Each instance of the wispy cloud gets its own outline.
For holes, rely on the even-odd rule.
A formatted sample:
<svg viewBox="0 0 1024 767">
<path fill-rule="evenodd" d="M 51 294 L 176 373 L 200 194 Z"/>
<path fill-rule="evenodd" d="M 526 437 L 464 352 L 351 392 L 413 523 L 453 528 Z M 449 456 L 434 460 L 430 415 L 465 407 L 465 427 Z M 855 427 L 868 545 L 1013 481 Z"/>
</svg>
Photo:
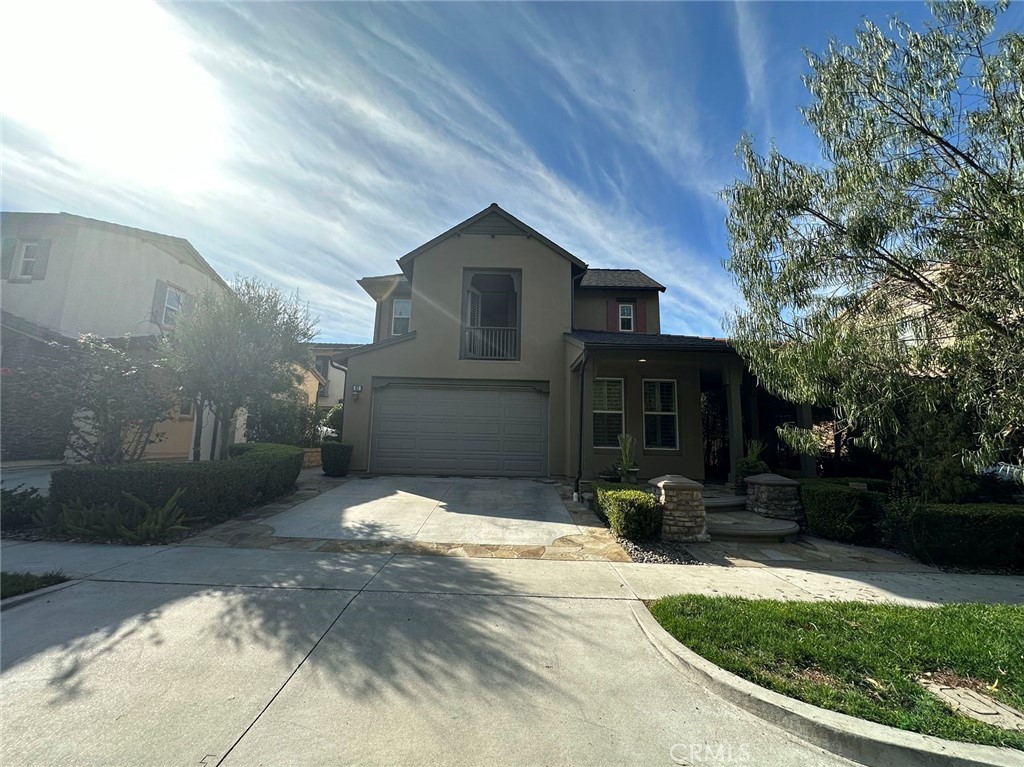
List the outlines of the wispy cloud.
<svg viewBox="0 0 1024 767">
<path fill-rule="evenodd" d="M 685 81 L 650 59 L 638 44 L 619 46 L 614 56 L 598 55 L 606 41 L 596 33 L 570 51 L 532 10 L 509 9 L 503 55 L 531 62 L 535 91 L 524 94 L 559 109 L 573 135 L 564 142 L 576 156 L 567 161 L 555 156 L 495 96 L 487 80 L 423 37 L 451 35 L 452 6 L 162 5 L 187 38 L 191 55 L 224 93 L 222 179 L 216 187 L 187 196 L 172 196 L 137 179 L 102 178 L 49 147 L 40 160 L 40 147 L 5 139 L 6 183 L 23 207 L 69 210 L 185 236 L 225 275 L 255 273 L 302 294 L 320 317 L 324 339 L 366 341 L 372 328 L 372 304 L 354 282 L 363 275 L 395 271 L 393 260 L 494 200 L 594 266 L 640 267 L 668 286 L 662 318 L 665 332 L 718 334 L 720 317 L 737 298 L 730 281 L 718 265 L 720 256 L 680 237 L 676 212 L 647 205 L 639 164 L 650 167 L 650 184 L 676 184 L 696 206 L 716 210 L 715 193 L 731 156 L 710 145 L 697 98 Z M 606 135 L 598 153 L 592 143 L 595 120 Z M 477 8 L 459 22 L 486 21 L 486 11 Z M 660 97 L 668 86 L 673 99 Z"/>
<path fill-rule="evenodd" d="M 746 85 L 747 106 L 752 118 L 759 123 L 759 129 L 768 136 L 772 135 L 771 94 L 768 79 L 769 58 L 767 41 L 765 35 L 765 24 L 754 4 L 748 0 L 733 0 L 735 38 Z"/>
</svg>

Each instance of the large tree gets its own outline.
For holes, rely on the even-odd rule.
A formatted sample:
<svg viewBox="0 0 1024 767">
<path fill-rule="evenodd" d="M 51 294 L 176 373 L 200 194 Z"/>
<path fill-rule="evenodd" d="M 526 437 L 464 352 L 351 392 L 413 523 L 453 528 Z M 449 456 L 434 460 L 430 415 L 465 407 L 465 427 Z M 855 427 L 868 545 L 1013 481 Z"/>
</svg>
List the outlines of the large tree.
<svg viewBox="0 0 1024 767">
<path fill-rule="evenodd" d="M 295 294 L 289 295 L 254 278 L 235 279 L 230 291 L 209 289 L 200 293 L 176 318 L 174 329 L 163 340 L 166 363 L 176 373 L 185 392 L 196 401 L 199 418 L 207 404 L 215 416 L 219 434 L 213 457 L 226 457 L 231 425 L 237 411 L 250 403 L 277 394 L 288 394 L 301 379 L 301 371 L 312 364 L 308 344 L 316 335 L 317 320 L 310 317 L 308 306 Z"/>
<path fill-rule="evenodd" d="M 967 1 L 931 5 L 933 19 L 920 32 L 895 19 L 888 32 L 865 20 L 851 45 L 832 41 L 823 55 L 809 54 L 811 73 L 804 79 L 813 101 L 802 113 L 820 141 L 821 163 L 797 163 L 773 149 L 759 156 L 750 137 L 743 138 L 738 149 L 746 177 L 725 190 L 732 253 L 725 265 L 736 277 L 746 305 L 730 320 L 737 346 L 763 385 L 789 400 L 834 407 L 840 423 L 878 445 L 898 434 L 908 404 L 953 408 L 968 413 L 974 426 L 964 458 L 979 463 L 1005 459 L 1020 463 L 1024 449 L 1024 37 L 1017 31 L 999 32 L 1003 3 L 990 7 Z"/>
</svg>

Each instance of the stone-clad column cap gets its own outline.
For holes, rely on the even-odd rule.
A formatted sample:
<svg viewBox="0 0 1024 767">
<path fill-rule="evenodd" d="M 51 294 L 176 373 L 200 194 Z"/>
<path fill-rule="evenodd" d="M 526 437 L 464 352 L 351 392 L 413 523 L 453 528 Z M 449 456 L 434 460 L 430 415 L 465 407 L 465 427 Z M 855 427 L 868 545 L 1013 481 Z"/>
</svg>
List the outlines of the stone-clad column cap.
<svg viewBox="0 0 1024 767">
<path fill-rule="evenodd" d="M 671 488 L 687 490 L 702 490 L 704 486 L 700 483 L 680 475 L 664 475 L 649 480 L 650 485 L 661 488 Z"/>
<path fill-rule="evenodd" d="M 746 477 L 744 481 L 748 484 L 778 486 L 784 486 L 795 487 L 800 485 L 799 481 L 776 474 L 772 473 L 763 473 L 761 474 Z"/>
</svg>

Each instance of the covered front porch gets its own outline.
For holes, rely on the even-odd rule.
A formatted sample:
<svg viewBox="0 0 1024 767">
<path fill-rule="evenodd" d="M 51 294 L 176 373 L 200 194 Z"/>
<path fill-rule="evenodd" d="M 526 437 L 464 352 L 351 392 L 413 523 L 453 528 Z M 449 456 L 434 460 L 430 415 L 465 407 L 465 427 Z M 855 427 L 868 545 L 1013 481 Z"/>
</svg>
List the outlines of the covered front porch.
<svg viewBox="0 0 1024 767">
<path fill-rule="evenodd" d="M 570 463 L 577 481 L 594 479 L 619 461 L 618 434 L 631 434 L 635 439 L 640 480 L 673 473 L 699 481 L 734 481 L 736 466 L 744 451 L 744 403 L 752 388 L 748 377 L 744 387 L 744 366 L 739 356 L 726 340 L 661 334 L 636 334 L 593 331 L 576 331 L 565 336 L 569 369 L 567 399 L 571 403 L 568 433 L 574 441 Z"/>
</svg>

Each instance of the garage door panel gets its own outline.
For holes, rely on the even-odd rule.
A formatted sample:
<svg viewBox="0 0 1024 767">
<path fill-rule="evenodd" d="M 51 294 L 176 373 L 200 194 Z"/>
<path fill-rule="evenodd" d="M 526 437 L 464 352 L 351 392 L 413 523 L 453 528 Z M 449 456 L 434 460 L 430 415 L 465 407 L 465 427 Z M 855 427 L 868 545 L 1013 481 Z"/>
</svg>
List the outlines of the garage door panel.
<svg viewBox="0 0 1024 767">
<path fill-rule="evenodd" d="M 468 384 L 448 387 L 398 384 L 374 391 L 371 470 L 399 473 L 485 474 L 538 476 L 547 474 L 547 395 L 536 390 L 494 388 Z"/>
</svg>

